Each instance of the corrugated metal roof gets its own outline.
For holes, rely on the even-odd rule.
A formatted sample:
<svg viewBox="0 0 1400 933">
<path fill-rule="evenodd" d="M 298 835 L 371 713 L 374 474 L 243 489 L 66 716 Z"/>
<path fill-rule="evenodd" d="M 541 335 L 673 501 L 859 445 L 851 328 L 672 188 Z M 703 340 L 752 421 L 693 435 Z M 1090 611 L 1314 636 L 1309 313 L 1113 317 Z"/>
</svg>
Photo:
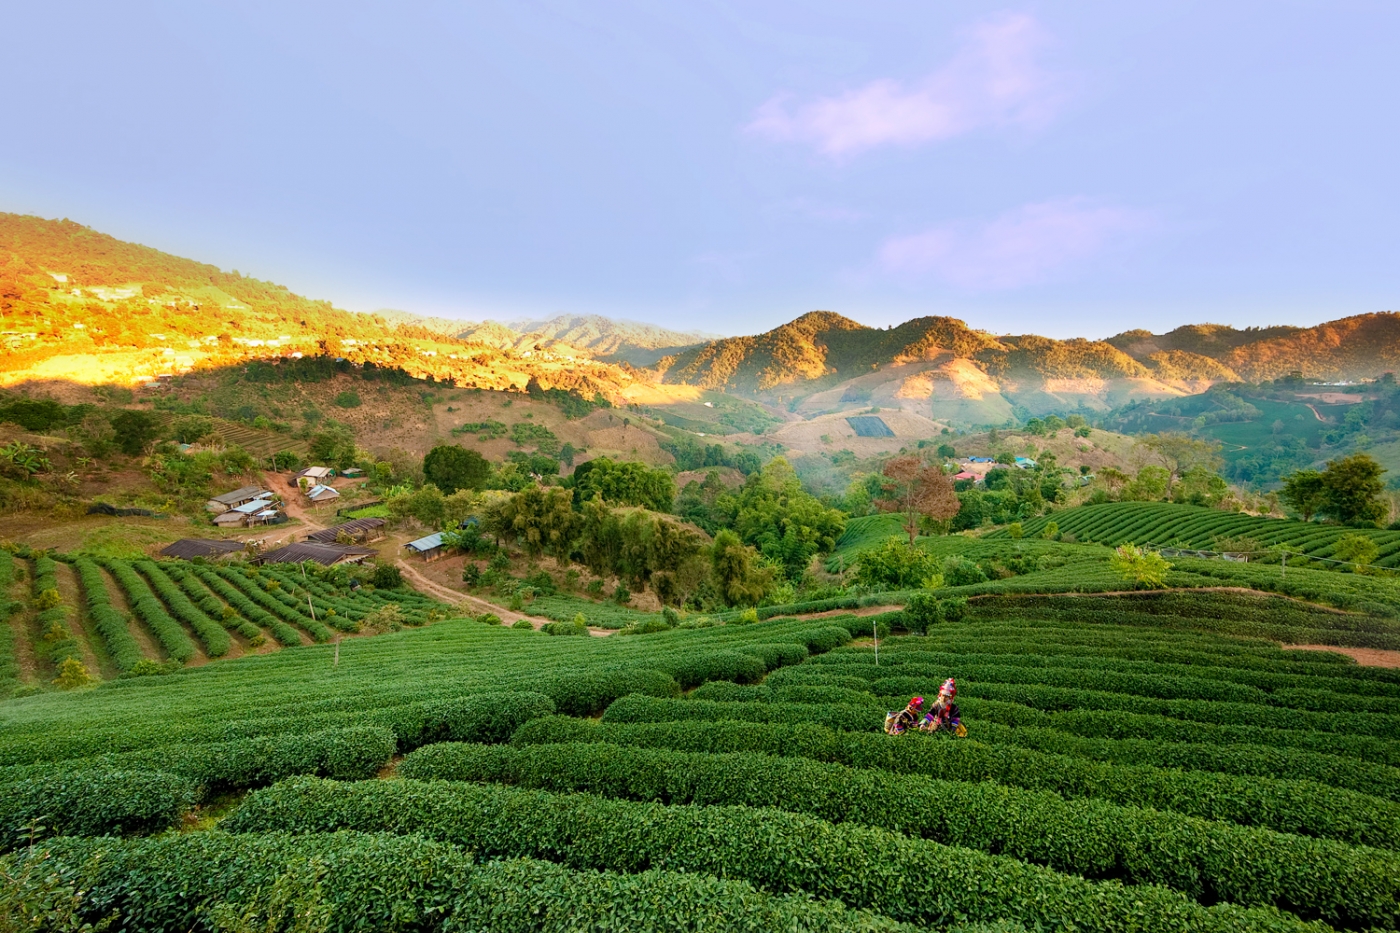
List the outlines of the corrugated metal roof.
<svg viewBox="0 0 1400 933">
<path fill-rule="evenodd" d="M 310 542 L 298 542 L 261 554 L 254 561 L 258 563 L 298 563 L 310 561 L 329 566 L 349 558 L 372 556 L 378 553 L 370 548 Z"/>
<path fill-rule="evenodd" d="M 331 486 L 323 485 L 317 485 L 310 488 L 307 492 L 307 496 L 313 499 L 325 497 L 339 497 L 340 493 Z"/>
<path fill-rule="evenodd" d="M 323 530 L 307 536 L 308 541 L 328 543 L 334 543 L 340 532 L 344 532 L 352 536 L 370 532 L 385 525 L 387 520 L 380 518 L 364 518 L 349 521 Z"/>
<path fill-rule="evenodd" d="M 439 532 L 410 542 L 403 546 L 421 552 L 433 549 L 442 546 L 443 540 L 443 533 Z"/>
<path fill-rule="evenodd" d="M 188 560 L 197 557 L 221 556 L 242 551 L 244 547 L 243 542 L 209 539 L 180 539 L 160 551 L 160 555 Z"/>
<path fill-rule="evenodd" d="M 265 492 L 260 486 L 246 486 L 213 498 L 210 500 L 226 504 L 240 503 Z"/>
</svg>

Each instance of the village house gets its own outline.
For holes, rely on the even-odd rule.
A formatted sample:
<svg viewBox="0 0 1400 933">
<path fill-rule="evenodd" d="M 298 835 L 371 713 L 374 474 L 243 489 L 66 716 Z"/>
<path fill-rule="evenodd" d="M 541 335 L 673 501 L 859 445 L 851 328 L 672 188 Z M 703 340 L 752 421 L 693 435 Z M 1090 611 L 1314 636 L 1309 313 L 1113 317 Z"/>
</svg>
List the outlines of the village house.
<svg viewBox="0 0 1400 933">
<path fill-rule="evenodd" d="M 366 518 L 352 520 L 308 535 L 306 540 L 310 542 L 327 543 L 337 543 L 342 535 L 348 536 L 355 544 L 362 544 L 383 539 L 385 535 L 386 520 L 382 518 Z"/>
<path fill-rule="evenodd" d="M 424 562 L 431 562 L 445 555 L 443 533 L 439 532 L 407 543 L 403 546 L 414 554 L 423 558 Z"/>
<path fill-rule="evenodd" d="M 246 486 L 210 499 L 206 502 L 206 510 L 215 513 L 222 513 L 259 498 L 270 497 L 274 494 L 258 486 Z"/>
</svg>

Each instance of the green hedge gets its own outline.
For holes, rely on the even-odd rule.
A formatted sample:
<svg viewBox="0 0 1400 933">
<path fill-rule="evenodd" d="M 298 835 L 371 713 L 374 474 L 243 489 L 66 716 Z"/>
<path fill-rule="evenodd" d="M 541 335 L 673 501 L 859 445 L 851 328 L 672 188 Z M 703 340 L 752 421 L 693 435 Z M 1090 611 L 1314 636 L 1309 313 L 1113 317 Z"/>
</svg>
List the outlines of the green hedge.
<svg viewBox="0 0 1400 933">
<path fill-rule="evenodd" d="M 350 780 L 373 778 L 390 760 L 396 748 L 393 734 L 379 726 L 360 726 L 341 729 L 243 738 L 224 742 L 190 743 L 46 764 L 16 766 L 0 769 L 0 780 L 42 777 L 57 770 L 89 773 L 111 770 L 134 771 L 160 771 L 185 777 L 208 790 L 237 789 L 267 785 L 293 775 L 311 774 Z"/>
<path fill-rule="evenodd" d="M 530 720 L 555 714 L 556 706 L 550 698 L 542 694 L 530 692 L 508 692 L 469 696 L 457 699 L 431 702 L 424 706 L 424 729 L 414 746 L 437 741 L 454 741 L 484 743 L 502 743 L 508 741 L 517 729 Z"/>
<path fill-rule="evenodd" d="M 214 620 L 202 609 L 194 604 L 181 588 L 153 561 L 136 561 L 133 566 L 142 574 L 174 616 L 192 628 L 205 647 L 207 655 L 211 658 L 223 657 L 231 648 L 231 638 L 221 623 Z"/>
<path fill-rule="evenodd" d="M 735 650 L 758 657 L 764 662 L 768 670 L 772 671 L 784 666 L 799 664 L 806 660 L 809 654 L 805 644 L 784 643 L 742 645 Z"/>
<path fill-rule="evenodd" d="M 719 651 L 702 653 L 677 659 L 666 671 L 685 689 L 689 689 L 707 681 L 727 681 L 744 684 L 755 683 L 763 679 L 768 669 L 765 661 L 757 655 L 739 651 Z"/>
<path fill-rule="evenodd" d="M 1133 883 L 1166 885 L 1208 903 L 1227 901 L 1249 905 L 1272 905 L 1353 929 L 1400 921 L 1400 854 L 1090 801 L 1067 802 L 1055 795 L 1007 788 L 989 783 L 963 783 L 753 754 L 700 754 L 580 743 L 510 747 L 451 744 L 425 747 L 402 760 L 399 771 L 406 778 L 490 782 L 668 803 L 778 808 L 838 823 L 859 823 L 964 848 L 984 850 L 1092 878 L 1120 878 Z M 718 846 L 725 834 L 716 831 L 708 843 Z M 908 917 L 932 923 L 940 917 Z"/>
<path fill-rule="evenodd" d="M 296 629 L 264 609 L 242 592 L 209 568 L 200 566 L 194 572 L 200 581 L 214 593 L 223 599 L 240 615 L 258 625 L 268 629 L 278 643 L 286 647 L 294 647 L 302 645 L 301 637 Z"/>
<path fill-rule="evenodd" d="M 1096 884 L 1018 862 L 858 825 L 838 825 L 792 813 L 741 806 L 672 806 L 488 786 L 409 781 L 344 784 L 299 778 L 253 794 L 222 827 L 231 832 L 324 833 L 343 830 L 413 834 L 462 846 L 487 857 L 527 857 L 557 860 L 571 867 L 630 872 L 652 868 L 745 881 L 765 891 L 833 898 L 907 922 L 944 925 L 960 919 L 1012 919 L 1037 927 L 1133 931 L 1283 928 L 1290 918 L 1231 906 L 1207 910 L 1162 887 Z M 1273 883 L 1296 904 L 1348 925 L 1393 921 L 1400 876 L 1385 877 L 1395 861 L 1351 865 L 1343 877 L 1328 873 L 1332 864 L 1298 865 Z M 1345 911 L 1362 904 L 1374 915 L 1352 916 Z"/>
<path fill-rule="evenodd" d="M 38 650 L 56 669 L 66 660 L 72 658 L 82 662 L 82 652 L 71 627 L 70 607 L 62 603 L 38 613 L 35 620 L 40 637 L 35 646 Z M 32 580 L 32 594 L 36 598 L 46 591 L 59 592 L 56 574 L 57 563 L 46 555 L 40 554 L 34 561 Z"/>
<path fill-rule="evenodd" d="M 147 626 L 170 658 L 181 663 L 188 661 L 197 652 L 194 643 L 179 624 L 165 609 L 142 577 L 135 572 L 130 563 L 118 560 L 107 560 L 102 563 L 116 580 L 126 594 L 133 611 Z"/>
<path fill-rule="evenodd" d="M 348 832 L 325 835 L 239 835 L 205 832 L 133 840 L 66 838 L 12 859 L 11 873 L 41 879 L 51 875 L 82 894 L 83 918 L 91 922 L 116 913 L 123 930 L 316 929 L 332 933 L 431 933 L 435 931 L 511 933 L 576 933 L 581 930 L 656 933 L 683 930 L 706 933 L 735 930 L 740 919 L 746 933 L 846 933 L 915 933 L 914 928 L 868 913 L 851 911 L 838 903 L 763 894 L 742 883 L 661 871 L 625 875 L 568 869 L 544 862 L 521 860 L 476 865 L 470 853 L 452 845 L 412 836 L 370 835 Z M 25 858 L 44 858 L 38 871 L 25 872 Z"/>
<path fill-rule="evenodd" d="M 997 690 L 998 685 L 965 685 L 958 699 L 970 723 L 983 718 L 1014 725 L 1034 725 L 1094 738 L 1137 738 L 1224 745 L 1267 743 L 1282 748 L 1296 748 L 1394 766 L 1400 764 L 1400 743 L 1383 735 L 1361 735 L 1202 722 L 1150 713 L 1095 709 L 1041 709 L 1017 700 L 1035 699 L 1026 692 Z M 804 672 L 801 667 L 775 672 L 764 683 L 773 688 L 800 685 L 869 689 L 870 683 L 853 676 Z M 897 696 L 902 697 L 937 688 L 935 680 L 909 679 L 908 683 L 880 681 L 884 688 L 914 688 Z M 884 696 L 868 703 L 871 708 L 901 700 Z M 871 716 L 861 728 L 872 730 L 879 728 L 879 720 Z M 994 694 L 1007 699 L 981 699 L 977 694 Z M 803 721 L 800 713 L 792 712 L 792 721 Z M 1053 705 L 1053 699 L 1044 699 L 1045 705 Z"/>
<path fill-rule="evenodd" d="M 685 700 L 633 695 L 622 697 L 608 707 L 602 721 L 610 723 L 686 720 L 742 720 L 762 722 L 796 722 L 821 724 L 837 730 L 866 731 L 880 728 L 883 716 L 867 707 L 765 703 L 757 704 L 740 704 L 689 699 Z"/>
<path fill-rule="evenodd" d="M 1067 798 L 1097 800 L 1132 807 L 1149 807 L 1207 819 L 1391 849 L 1400 848 L 1400 805 L 1362 794 L 1303 781 L 1282 781 L 1217 774 L 1107 764 L 1026 749 L 932 736 L 911 735 L 892 740 L 886 736 L 843 732 L 808 723 L 786 724 L 690 721 L 598 725 L 547 719 L 525 725 L 511 741 L 518 747 L 538 742 L 603 741 L 616 744 L 708 753 L 752 752 L 966 782 L 993 781 L 1009 787 L 1052 792 Z"/>
<path fill-rule="evenodd" d="M 176 823 L 197 801 L 197 789 L 188 778 L 167 773 L 122 770 L 106 771 L 87 770 L 47 776 L 0 785 L 0 851 L 22 847 L 33 839 L 62 835 L 118 835 L 158 832 Z"/>
<path fill-rule="evenodd" d="M 88 615 L 107 649 L 108 653 L 116 667 L 123 672 L 129 671 L 144 659 L 140 646 L 130 632 L 126 618 L 111 605 L 110 597 L 102 571 L 93 560 L 79 558 L 74 562 L 88 606 Z"/>
</svg>

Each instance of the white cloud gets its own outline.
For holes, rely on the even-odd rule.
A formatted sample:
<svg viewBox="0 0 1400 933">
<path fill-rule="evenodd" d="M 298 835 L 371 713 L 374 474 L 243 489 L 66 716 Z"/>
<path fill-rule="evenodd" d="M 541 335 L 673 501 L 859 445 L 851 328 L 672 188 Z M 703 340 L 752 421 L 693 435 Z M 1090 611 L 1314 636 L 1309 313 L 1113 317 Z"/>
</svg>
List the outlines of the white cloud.
<svg viewBox="0 0 1400 933">
<path fill-rule="evenodd" d="M 987 127 L 1035 127 L 1054 117 L 1064 98 L 1057 79 L 1040 68 L 1035 55 L 1045 41 L 1044 31 L 1030 15 L 996 15 L 967 30 L 959 50 L 947 63 L 923 79 L 909 83 L 883 78 L 851 91 L 793 106 L 791 95 L 779 95 L 761 106 L 746 129 L 772 140 L 809 143 L 827 155 L 838 158 L 889 145 L 910 146 L 944 140 Z"/>
<path fill-rule="evenodd" d="M 1152 219 L 1144 212 L 1107 205 L 1096 205 L 1083 198 L 1068 198 L 1025 205 L 985 222 L 960 222 L 938 226 L 916 234 L 889 238 L 879 247 L 876 264 L 885 272 L 906 277 L 932 276 L 953 285 L 972 290 L 994 290 L 1014 288 L 1040 281 L 1101 252 L 1120 236 L 1145 228 Z"/>
</svg>

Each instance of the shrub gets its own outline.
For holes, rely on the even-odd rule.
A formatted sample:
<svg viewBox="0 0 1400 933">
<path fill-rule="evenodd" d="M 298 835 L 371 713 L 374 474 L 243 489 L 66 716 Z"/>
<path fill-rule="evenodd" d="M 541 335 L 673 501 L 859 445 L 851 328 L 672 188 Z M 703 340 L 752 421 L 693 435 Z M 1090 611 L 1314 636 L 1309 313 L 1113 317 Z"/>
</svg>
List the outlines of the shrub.
<svg viewBox="0 0 1400 933">
<path fill-rule="evenodd" d="M 943 574 L 945 585 L 951 587 L 971 585 L 987 582 L 987 576 L 977 564 L 965 557 L 958 555 L 947 557 L 943 564 Z"/>
<path fill-rule="evenodd" d="M 751 644 L 739 646 L 736 650 L 759 657 L 770 671 L 789 665 L 799 664 L 810 655 L 806 645 L 793 643 L 775 643 L 773 644 Z"/>
<path fill-rule="evenodd" d="M 0 786 L 0 850 L 19 848 L 33 838 L 63 835 L 118 835 L 159 832 L 176 823 L 197 802 L 197 787 L 187 778 L 161 772 L 85 770 L 65 773 L 54 773 Z"/>
<path fill-rule="evenodd" d="M 1093 928 L 1147 929 L 1148 917 L 1172 916 L 1171 930 L 1190 902 L 1155 885 L 1168 884 L 1196 897 L 1292 910 L 1350 927 L 1393 924 L 1400 915 L 1400 856 L 1294 836 L 1097 803 L 1065 801 L 1052 794 L 1013 791 L 990 783 L 955 782 L 753 754 L 696 754 L 594 743 L 510 747 L 443 744 L 422 749 L 404 758 L 399 771 L 405 778 L 487 782 L 674 804 L 703 803 L 708 807 L 776 808 L 840 824 L 863 824 L 958 847 L 932 850 L 951 856 L 976 848 L 1013 856 L 1004 860 L 973 856 L 979 878 L 1027 868 L 1020 861 L 1040 863 L 1074 874 L 1127 879 L 1132 886 L 1094 885 L 1049 873 L 974 885 L 966 910 L 1026 910 L 1033 902 L 1059 901 L 1058 916 L 1012 915 L 1032 924 L 1069 925 L 1080 909 L 1095 910 Z M 839 831 L 825 831 L 822 845 L 812 844 L 817 827 L 808 825 L 790 843 L 794 859 L 830 860 L 808 870 L 819 873 L 864 860 L 856 851 L 885 852 L 878 862 L 929 887 L 948 872 L 908 871 L 908 863 L 923 847 L 913 843 L 897 855 L 878 841 L 885 834 L 851 829 L 863 842 L 842 847 Z M 770 855 L 785 851 L 783 820 L 774 816 L 763 828 L 696 833 L 712 848 L 730 837 Z M 1020 887 L 1032 877 L 1060 886 L 1035 895 Z M 914 736 L 912 741 L 886 744 L 948 747 L 949 743 Z M 652 826 L 689 818 L 674 809 L 668 817 L 651 816 Z M 934 886 L 939 895 L 912 910 L 926 910 L 953 891 Z M 611 837 L 638 841 L 646 833 L 640 827 Z M 1192 904 L 1202 914 L 1183 928 L 1201 929 L 1210 913 Z M 904 914 L 907 919 L 939 923 L 945 916 Z M 749 861 L 738 854 L 727 857 L 732 871 Z M 991 908 L 994 891 L 1002 891 L 1008 902 Z M 867 882 L 875 865 L 853 873 Z M 765 819 L 744 808 L 735 818 Z M 325 794 L 330 809 L 338 806 L 335 793 Z M 543 802 L 518 812 L 539 812 Z"/>
<path fill-rule="evenodd" d="M 846 644 L 852 640 L 851 632 L 845 628 L 834 626 L 825 626 L 808 630 L 799 634 L 799 638 L 812 655 L 821 654 Z"/>
<path fill-rule="evenodd" d="M 74 657 L 68 657 L 61 662 L 58 669 L 58 676 L 53 680 L 53 684 L 61 689 L 72 689 L 92 684 L 96 680 L 83 663 Z"/>
<path fill-rule="evenodd" d="M 477 616 L 477 621 L 487 625 L 498 626 L 502 625 L 502 620 L 498 615 L 488 612 Z M 519 621 L 525 621 L 529 628 L 529 620 L 516 620 Z"/>
<path fill-rule="evenodd" d="M 424 708 L 424 727 L 420 742 L 452 741 L 486 743 L 505 743 L 520 726 L 534 718 L 553 715 L 556 710 L 554 702 L 543 694 L 531 692 L 506 692 L 476 695 L 430 703 Z"/>
<path fill-rule="evenodd" d="M 724 680 L 739 683 L 754 683 L 762 679 L 767 672 L 766 662 L 754 655 L 735 651 L 719 651 L 705 653 L 683 658 L 666 669 L 685 690 L 711 680 Z"/>
<path fill-rule="evenodd" d="M 906 602 L 903 617 L 905 627 L 911 632 L 923 634 L 931 627 L 945 621 L 941 606 L 941 602 L 933 593 L 922 589 L 911 594 Z"/>
<path fill-rule="evenodd" d="M 534 626 L 530 619 L 525 618 L 521 618 L 513 622 L 511 626 L 512 629 L 523 630 L 534 630 Z"/>
<path fill-rule="evenodd" d="M 376 565 L 371 573 L 369 582 L 377 589 L 396 589 L 403 586 L 402 574 L 399 568 L 392 564 L 382 563 Z"/>
<path fill-rule="evenodd" d="M 1133 582 L 1135 586 L 1149 588 L 1160 588 L 1165 586 L 1165 576 L 1171 565 L 1157 552 L 1144 549 L 1132 544 L 1124 544 L 1115 549 L 1109 561 L 1111 569 L 1127 580 Z"/>
<path fill-rule="evenodd" d="M 73 879 L 83 892 L 86 918 L 93 921 L 116 912 L 125 930 L 191 930 L 217 926 L 230 929 L 313 929 L 333 933 L 372 930 L 382 933 L 423 933 L 438 930 L 490 930 L 494 933 L 564 933 L 582 928 L 661 933 L 682 927 L 700 930 L 730 929 L 740 916 L 751 933 L 783 933 L 798 929 L 815 933 L 897 933 L 894 921 L 837 904 L 759 893 L 747 884 L 693 874 L 653 870 L 635 874 L 603 873 L 520 859 L 479 864 L 462 848 L 412 835 L 370 835 L 348 832 L 309 835 L 192 833 L 148 839 L 63 839 L 24 857 L 46 860 L 41 874 Z"/>
</svg>

